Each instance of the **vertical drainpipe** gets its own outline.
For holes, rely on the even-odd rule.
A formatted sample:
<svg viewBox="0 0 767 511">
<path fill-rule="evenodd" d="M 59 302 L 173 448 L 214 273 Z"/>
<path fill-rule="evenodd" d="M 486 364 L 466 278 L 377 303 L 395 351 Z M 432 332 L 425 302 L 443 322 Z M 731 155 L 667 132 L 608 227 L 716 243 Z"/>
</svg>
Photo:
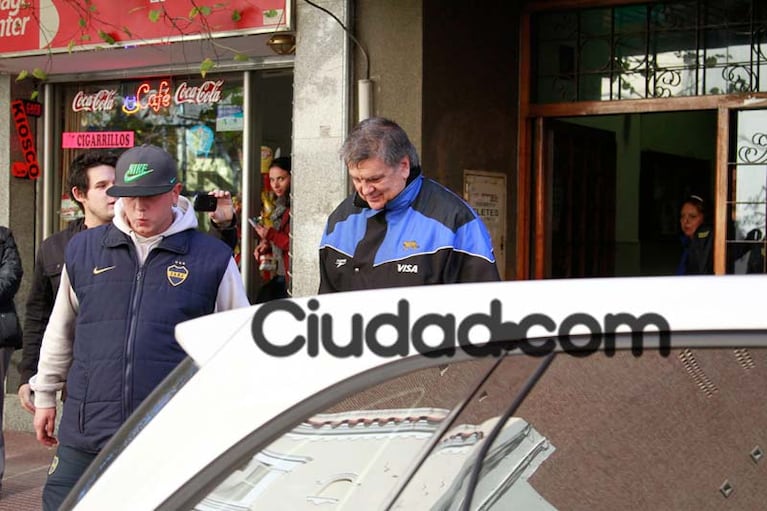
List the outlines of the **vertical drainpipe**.
<svg viewBox="0 0 767 511">
<path fill-rule="evenodd" d="M 258 161 L 254 160 L 255 153 L 251 136 L 251 121 L 250 117 L 252 102 L 252 88 L 251 83 L 252 71 L 245 71 L 243 79 L 243 107 L 244 117 L 243 136 L 242 173 L 241 212 L 239 220 L 241 236 L 240 247 L 240 272 L 246 291 L 248 287 L 248 277 L 250 273 L 252 256 L 250 229 L 247 219 L 251 216 L 253 205 L 250 201 L 252 184 L 250 164 L 258 164 L 260 174 L 260 146 L 258 152 Z"/>
<path fill-rule="evenodd" d="M 43 164 L 40 178 L 42 181 L 42 197 L 40 203 L 42 203 L 42 230 L 38 230 L 36 241 L 39 245 L 40 241 L 53 233 L 53 221 L 55 214 L 56 197 L 53 197 L 53 189 L 56 170 L 54 166 L 54 143 L 53 139 L 54 123 L 54 102 L 53 85 L 49 83 L 45 83 L 43 89 L 44 114 L 43 119 Z"/>
</svg>

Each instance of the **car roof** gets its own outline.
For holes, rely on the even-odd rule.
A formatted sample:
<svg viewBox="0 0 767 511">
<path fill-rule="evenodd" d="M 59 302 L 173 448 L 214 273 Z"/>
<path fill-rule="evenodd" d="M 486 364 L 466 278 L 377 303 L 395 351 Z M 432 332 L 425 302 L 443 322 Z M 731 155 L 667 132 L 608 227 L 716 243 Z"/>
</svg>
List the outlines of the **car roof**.
<svg viewBox="0 0 767 511">
<path fill-rule="evenodd" d="M 77 509 L 95 509 L 107 502 L 111 509 L 153 509 L 162 505 L 173 493 L 214 459 L 260 428 L 264 443 L 334 399 L 434 361 L 415 350 L 412 337 L 415 332 L 436 345 L 442 334 L 435 325 L 453 325 L 455 337 L 471 336 L 474 343 L 481 346 L 488 330 L 481 325 L 497 324 L 498 338 L 491 341 L 522 354 L 523 346 L 508 342 L 517 325 L 532 325 L 527 335 L 544 341 L 561 330 L 588 341 L 594 329 L 602 329 L 617 318 L 634 318 L 650 332 L 664 329 L 664 320 L 670 332 L 722 332 L 721 337 L 700 336 L 668 339 L 672 346 L 765 345 L 764 336 L 756 339 L 735 335 L 739 332 L 767 332 L 767 317 L 754 292 L 767 284 L 767 276 L 661 277 L 523 281 L 384 289 L 296 298 L 208 316 L 177 325 L 176 338 L 200 369 L 141 431 L 82 496 Z M 340 356 L 322 348 L 322 329 L 340 345 L 366 332 L 370 335 L 357 354 Z M 625 324 L 614 338 L 617 349 L 628 349 L 632 341 Z M 663 332 L 639 339 L 649 348 L 664 342 Z M 302 338 L 319 340 L 316 352 L 299 342 Z M 265 348 L 292 352 L 289 356 L 270 355 Z M 115 498 L 115 488 L 126 488 L 126 498 Z M 454 358 L 472 358 L 458 346 Z M 601 335 L 596 349 L 603 350 L 606 336 Z M 407 338 L 404 348 L 396 342 L 402 334 Z M 388 346 L 371 347 L 377 339 Z M 470 332 L 469 325 L 480 326 Z"/>
</svg>

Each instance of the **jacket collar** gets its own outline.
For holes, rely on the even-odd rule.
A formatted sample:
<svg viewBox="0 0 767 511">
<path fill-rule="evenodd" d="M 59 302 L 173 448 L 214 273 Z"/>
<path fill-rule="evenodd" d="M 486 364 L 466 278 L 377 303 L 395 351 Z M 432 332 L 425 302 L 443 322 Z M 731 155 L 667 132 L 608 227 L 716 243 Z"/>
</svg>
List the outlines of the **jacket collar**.
<svg viewBox="0 0 767 511">
<path fill-rule="evenodd" d="M 410 173 L 406 182 L 405 188 L 395 197 L 387 203 L 383 210 L 386 211 L 399 209 L 408 207 L 413 201 L 420 190 L 423 179 L 421 168 L 420 166 L 415 166 L 410 168 Z M 367 202 L 362 199 L 355 190 L 353 201 L 354 206 L 360 208 L 369 209 L 370 207 Z"/>
<path fill-rule="evenodd" d="M 157 246 L 158 248 L 178 254 L 185 254 L 189 252 L 190 238 L 194 230 L 185 230 L 163 238 Z M 125 245 L 128 246 L 133 246 L 133 242 L 129 236 L 120 230 L 113 224 L 108 224 L 106 234 L 104 240 L 104 245 L 109 248 L 114 248 Z"/>
</svg>

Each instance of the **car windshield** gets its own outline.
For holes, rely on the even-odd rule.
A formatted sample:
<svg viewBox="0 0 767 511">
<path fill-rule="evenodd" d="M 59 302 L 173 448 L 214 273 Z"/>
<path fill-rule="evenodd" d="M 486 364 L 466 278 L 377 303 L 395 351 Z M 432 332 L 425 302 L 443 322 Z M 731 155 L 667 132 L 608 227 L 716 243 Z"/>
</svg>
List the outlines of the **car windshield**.
<svg viewBox="0 0 767 511">
<path fill-rule="evenodd" d="M 238 509 L 343 509 L 522 509 L 527 510 L 720 509 L 731 502 L 739 509 L 757 509 L 767 496 L 763 478 L 767 410 L 763 390 L 767 381 L 767 350 L 760 348 L 676 349 L 667 354 L 648 349 L 639 357 L 629 351 L 580 357 L 569 354 L 553 355 L 550 366 L 542 358 L 518 356 L 436 364 L 363 389 L 301 422 L 264 448 L 236 454 L 243 460 L 218 474 L 219 483 L 191 508 L 203 511 Z M 528 383 L 534 383 L 525 400 L 517 399 Z"/>
</svg>

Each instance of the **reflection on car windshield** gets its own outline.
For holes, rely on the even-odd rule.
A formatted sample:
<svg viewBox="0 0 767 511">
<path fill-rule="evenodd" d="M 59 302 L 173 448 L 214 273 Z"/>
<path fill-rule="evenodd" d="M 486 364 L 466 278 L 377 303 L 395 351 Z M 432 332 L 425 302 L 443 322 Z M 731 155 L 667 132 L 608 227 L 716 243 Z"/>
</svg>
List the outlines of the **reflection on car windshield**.
<svg viewBox="0 0 767 511">
<path fill-rule="evenodd" d="M 763 396 L 767 378 L 767 350 L 753 348 L 723 349 L 676 349 L 666 358 L 651 349 L 638 358 L 623 350 L 610 357 L 599 354 L 584 358 L 559 355 L 512 418 L 506 421 L 482 460 L 477 459 L 481 445 L 541 359 L 511 355 L 496 365 L 492 359 L 457 362 L 421 370 L 365 390 L 302 422 L 227 474 L 223 481 L 194 507 L 199 510 L 248 509 L 339 509 L 462 510 L 470 473 L 477 461 L 483 464 L 469 509 L 523 510 L 722 509 L 731 503 L 738 509 L 758 509 L 767 498 L 764 482 L 767 412 Z M 472 398 L 462 407 L 462 399 L 470 394 Z"/>
</svg>

